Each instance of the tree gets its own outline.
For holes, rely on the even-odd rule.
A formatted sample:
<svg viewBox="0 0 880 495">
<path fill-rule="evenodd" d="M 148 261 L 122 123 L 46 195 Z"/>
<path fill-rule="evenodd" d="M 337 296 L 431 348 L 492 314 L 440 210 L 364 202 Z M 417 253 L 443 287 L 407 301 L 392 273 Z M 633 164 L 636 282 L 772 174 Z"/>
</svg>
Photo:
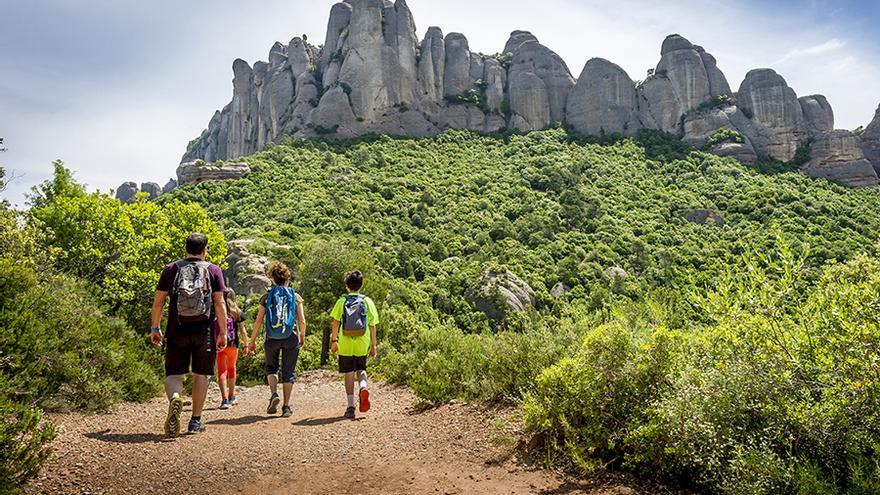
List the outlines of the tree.
<svg viewBox="0 0 880 495">
<path fill-rule="evenodd" d="M 146 201 L 124 204 L 112 197 L 99 192 L 88 194 L 82 185 L 75 182 L 70 171 L 56 161 L 54 177 L 34 189 L 30 199 L 32 221 L 38 221 L 47 233 L 41 245 L 56 255 L 56 266 L 63 272 L 92 282 L 101 301 L 106 305 L 109 315 L 121 317 L 134 328 L 147 328 L 152 294 L 161 271 L 165 264 L 183 256 L 184 239 L 193 231 L 203 232 L 209 238 L 208 261 L 222 264 L 226 254 L 226 239 L 200 206 L 173 201 L 162 204 Z"/>
</svg>

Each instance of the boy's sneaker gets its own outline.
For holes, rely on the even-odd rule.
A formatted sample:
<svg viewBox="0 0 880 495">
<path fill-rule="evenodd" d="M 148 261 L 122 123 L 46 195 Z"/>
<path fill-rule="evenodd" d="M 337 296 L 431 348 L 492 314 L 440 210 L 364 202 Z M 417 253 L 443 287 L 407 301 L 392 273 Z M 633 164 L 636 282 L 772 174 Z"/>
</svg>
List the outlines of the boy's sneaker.
<svg viewBox="0 0 880 495">
<path fill-rule="evenodd" d="M 229 400 L 224 399 L 223 401 L 222 399 L 220 406 L 218 407 L 222 410 L 229 409 L 230 405 L 230 404 Z"/>
<path fill-rule="evenodd" d="M 369 394 L 369 390 L 366 388 L 361 388 L 359 394 L 359 408 L 360 412 L 364 413 L 369 411 L 370 407 Z"/>
<path fill-rule="evenodd" d="M 238 405 L 238 402 L 236 396 L 232 395 L 227 400 L 228 405 L 233 406 Z"/>
<path fill-rule="evenodd" d="M 282 412 L 281 416 L 284 418 L 287 418 L 292 416 L 292 410 L 290 406 L 283 406 L 282 408 Z"/>
<path fill-rule="evenodd" d="M 354 419 L 355 417 L 355 409 L 354 405 L 349 407 L 348 406 L 344 414 L 344 418 L 350 419 Z"/>
<path fill-rule="evenodd" d="M 188 433 L 193 434 L 200 433 L 206 430 L 205 422 L 201 420 L 191 419 L 188 425 Z"/>
<path fill-rule="evenodd" d="M 172 438 L 179 436 L 180 432 L 180 417 L 185 403 L 178 393 L 174 393 L 169 403 L 168 410 L 164 426 L 165 437 Z"/>
<path fill-rule="evenodd" d="M 277 409 L 280 402 L 280 399 L 277 393 L 273 393 L 270 399 L 269 404 L 267 408 L 267 414 L 273 414 L 277 413 Z"/>
</svg>

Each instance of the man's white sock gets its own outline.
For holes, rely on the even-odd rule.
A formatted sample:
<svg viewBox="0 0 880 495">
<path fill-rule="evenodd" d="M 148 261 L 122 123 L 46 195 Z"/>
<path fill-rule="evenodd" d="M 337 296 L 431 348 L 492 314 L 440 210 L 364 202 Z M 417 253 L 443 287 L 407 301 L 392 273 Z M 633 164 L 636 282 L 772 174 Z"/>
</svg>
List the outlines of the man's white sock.
<svg viewBox="0 0 880 495">
<path fill-rule="evenodd" d="M 347 397 L 347 401 L 348 407 L 354 407 L 355 405 L 355 395 L 348 395 Z"/>
<path fill-rule="evenodd" d="M 364 378 L 359 381 L 359 389 L 362 389 L 360 390 L 367 388 L 367 382 L 365 378 Z"/>
</svg>

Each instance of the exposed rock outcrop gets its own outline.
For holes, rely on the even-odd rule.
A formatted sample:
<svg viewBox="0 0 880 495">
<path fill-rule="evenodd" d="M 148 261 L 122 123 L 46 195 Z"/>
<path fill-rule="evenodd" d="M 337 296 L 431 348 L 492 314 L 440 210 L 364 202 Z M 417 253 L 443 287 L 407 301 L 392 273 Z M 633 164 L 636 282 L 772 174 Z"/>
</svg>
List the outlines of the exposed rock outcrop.
<svg viewBox="0 0 880 495">
<path fill-rule="evenodd" d="M 514 31 L 506 45 L 503 53 L 511 53 L 511 65 L 508 71 L 510 107 L 511 113 L 511 127 L 523 130 L 542 129 L 554 122 L 564 122 L 566 105 L 568 96 L 575 83 L 566 64 L 557 54 L 538 42 L 535 36 L 525 31 Z"/>
<path fill-rule="evenodd" d="M 685 212 L 684 217 L 686 221 L 701 225 L 705 225 L 711 222 L 715 225 L 719 226 L 723 226 L 725 223 L 721 216 L 717 211 L 709 209 L 692 209 Z"/>
<path fill-rule="evenodd" d="M 559 122 L 585 134 L 620 133 L 631 135 L 642 129 L 655 129 L 679 135 L 697 147 L 750 164 L 765 156 L 790 162 L 799 150 L 834 128 L 834 111 L 821 94 L 799 98 L 782 77 L 771 69 L 750 70 L 735 95 L 713 55 L 676 33 L 663 40 L 658 65 L 637 85 L 621 67 L 602 59 L 590 59 L 576 81 L 563 60 L 528 31 L 513 31 L 500 54 L 489 56 L 473 52 L 464 33 L 449 33 L 446 37 L 439 27 L 430 27 L 419 43 L 415 22 L 405 0 L 347 0 L 332 5 L 323 46 L 320 50 L 301 38 L 275 43 L 269 50 L 268 61 L 251 64 L 239 59 L 233 63 L 233 93 L 231 102 L 212 116 L 205 131 L 187 147 L 182 162 L 230 160 L 256 152 L 284 136 L 348 138 L 373 132 L 415 137 L 432 136 L 450 128 L 492 132 L 507 128 L 525 131 L 544 129 Z M 861 146 L 867 158 L 880 170 L 880 122 L 875 121 L 864 133 Z M 832 153 L 814 162 L 810 169 L 853 168 Z"/>
<path fill-rule="evenodd" d="M 730 95 L 731 91 L 724 75 L 717 67 L 716 60 L 701 47 L 695 45 L 678 34 L 667 37 L 664 41 L 661 50 L 661 59 L 653 73 L 639 88 L 640 97 L 639 104 L 642 123 L 645 127 L 659 129 L 672 133 L 678 133 L 681 116 L 698 108 L 716 97 Z"/>
<path fill-rule="evenodd" d="M 239 295 L 248 296 L 252 294 L 263 294 L 272 285 L 272 281 L 266 276 L 266 268 L 269 262 L 266 257 L 253 254 L 248 250 L 253 240 L 238 240 L 228 242 L 226 261 L 229 268 L 224 271 L 227 286 L 231 288 Z"/>
<path fill-rule="evenodd" d="M 816 137 L 811 149 L 812 159 L 802 169 L 805 174 L 811 177 L 826 178 L 851 187 L 875 187 L 879 184 L 877 174 L 871 163 L 865 158 L 859 137 L 849 131 L 843 130 L 837 130 L 824 133 Z"/>
<path fill-rule="evenodd" d="M 481 280 L 465 293 L 465 299 L 474 305 L 475 309 L 485 314 L 489 318 L 497 321 L 501 320 L 510 312 L 519 313 L 535 305 L 535 294 L 533 290 L 528 284 L 513 273 L 508 271 L 501 272 L 487 271 Z"/>
<path fill-rule="evenodd" d="M 814 135 L 834 130 L 834 117 L 833 110 L 824 95 L 813 95 L 799 98 L 799 102 L 804 116 L 805 124 L 809 133 Z"/>
<path fill-rule="evenodd" d="M 169 193 L 175 189 L 177 188 L 178 184 L 177 180 L 172 178 L 166 183 L 162 190 L 162 193 L 165 194 Z"/>
<path fill-rule="evenodd" d="M 568 285 L 562 282 L 557 282 L 550 290 L 550 295 L 555 299 L 559 299 L 572 290 Z"/>
<path fill-rule="evenodd" d="M 633 82 L 623 69 L 607 60 L 595 58 L 587 62 L 568 98 L 566 109 L 567 122 L 577 131 L 585 134 L 620 133 L 632 135 L 639 129 L 638 106 L 637 93 Z"/>
<path fill-rule="evenodd" d="M 149 196 L 149 200 L 154 200 L 162 194 L 162 190 L 161 186 L 157 183 L 153 182 L 143 182 L 140 188 L 141 192 L 146 192 Z"/>
<path fill-rule="evenodd" d="M 862 148 L 865 156 L 872 164 L 879 176 L 880 174 L 880 106 L 879 106 L 871 123 L 866 127 L 861 135 Z"/>
<path fill-rule="evenodd" d="M 795 92 L 788 86 L 784 78 L 771 69 L 756 69 L 747 73 L 737 95 L 737 105 L 750 116 L 757 127 L 757 134 L 749 137 L 760 144 L 755 149 L 762 155 L 767 155 L 779 160 L 791 161 L 806 137 L 804 113 Z"/>
<path fill-rule="evenodd" d="M 758 157 L 749 135 L 754 133 L 753 127 L 743 113 L 735 105 L 724 105 L 703 110 L 690 112 L 684 116 L 683 121 L 684 140 L 695 147 L 703 148 L 708 147 L 709 151 L 720 156 L 732 157 L 744 164 L 753 164 L 757 161 Z"/>
<path fill-rule="evenodd" d="M 129 203 L 133 201 L 135 196 L 139 191 L 138 185 L 134 182 L 125 182 L 117 188 L 115 197 L 123 203 Z"/>
<path fill-rule="evenodd" d="M 211 164 L 198 160 L 196 161 L 183 163 L 177 169 L 178 184 L 183 185 L 192 184 L 207 181 L 215 181 L 237 179 L 244 177 L 250 173 L 250 167 L 245 163 L 223 163 Z"/>
</svg>

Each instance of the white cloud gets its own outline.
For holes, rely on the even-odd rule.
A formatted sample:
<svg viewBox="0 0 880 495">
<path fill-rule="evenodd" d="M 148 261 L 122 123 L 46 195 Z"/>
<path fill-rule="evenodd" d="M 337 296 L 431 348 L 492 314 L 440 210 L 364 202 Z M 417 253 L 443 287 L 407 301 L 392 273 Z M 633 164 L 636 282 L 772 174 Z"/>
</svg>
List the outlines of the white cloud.
<svg viewBox="0 0 880 495">
<path fill-rule="evenodd" d="M 840 50 L 848 45 L 846 43 L 836 38 L 833 38 L 823 43 L 805 48 L 794 49 L 785 54 L 781 59 L 777 61 L 774 65 L 782 64 L 794 59 L 808 57 L 812 57 Z"/>
</svg>

